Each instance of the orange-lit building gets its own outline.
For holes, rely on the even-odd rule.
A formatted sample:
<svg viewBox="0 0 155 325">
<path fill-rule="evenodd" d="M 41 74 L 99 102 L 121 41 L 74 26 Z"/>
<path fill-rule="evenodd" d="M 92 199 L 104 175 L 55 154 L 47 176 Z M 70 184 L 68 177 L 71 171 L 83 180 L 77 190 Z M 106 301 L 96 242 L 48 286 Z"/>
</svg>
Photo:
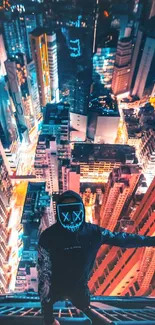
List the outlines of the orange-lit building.
<svg viewBox="0 0 155 325">
<path fill-rule="evenodd" d="M 62 163 L 61 169 L 62 187 L 62 192 L 66 191 L 67 190 L 72 190 L 78 193 L 79 193 L 80 189 L 80 171 L 79 166 L 66 165 L 65 161 L 64 163 Z"/>
<path fill-rule="evenodd" d="M 143 132 L 143 135 L 140 142 L 139 149 L 139 160 L 142 165 L 143 171 L 149 185 L 151 183 L 154 177 L 155 173 L 155 131 L 150 129 L 147 131 Z"/>
<path fill-rule="evenodd" d="M 123 145 L 100 144 L 76 143 L 72 152 L 72 163 L 77 165 L 78 163 L 80 166 L 80 183 L 107 183 L 109 175 L 113 168 L 118 168 L 121 164 L 128 163 L 132 163 L 136 162 L 135 151 L 134 147 Z"/>
<path fill-rule="evenodd" d="M 113 76 L 112 81 L 112 90 L 114 95 L 117 95 L 125 93 L 129 91 L 129 82 L 131 67 L 132 47 L 132 42 L 130 38 L 121 38 L 123 39 L 119 40 L 117 48 L 116 57 L 114 68 Z"/>
<path fill-rule="evenodd" d="M 9 1 L 7 0 L 4 0 L 0 1 L 0 10 L 5 9 L 9 9 L 10 7 Z"/>
<path fill-rule="evenodd" d="M 130 296 L 151 295 L 155 295 L 155 280 L 154 276 L 155 254 L 155 249 L 154 247 L 123 249 L 115 247 L 106 246 L 104 245 L 99 252 L 94 272 L 89 282 L 89 286 L 92 292 L 97 295 L 125 295 Z M 132 233 L 137 233 L 143 235 L 153 236 L 155 232 L 155 178 L 144 196 L 140 204 L 129 219 L 133 222 Z M 131 233 L 131 228 L 126 227 L 126 231 Z M 119 232 L 123 229 L 119 228 Z"/>
<path fill-rule="evenodd" d="M 116 226 L 122 210 L 124 206 L 132 195 L 135 188 L 139 180 L 140 174 L 141 174 L 138 166 L 136 165 L 122 165 L 120 168 L 114 169 L 111 173 L 109 177 L 108 183 L 106 185 L 106 189 L 101 209 L 100 216 L 100 225 L 105 228 L 107 228 L 113 232 Z"/>
<path fill-rule="evenodd" d="M 51 96 L 50 81 L 49 64 L 48 57 L 47 36 L 43 29 L 39 28 L 37 28 L 31 33 L 30 34 L 30 39 L 32 55 L 36 67 L 37 75 L 39 90 L 40 102 L 42 106 L 46 106 L 47 103 L 51 102 Z"/>
<path fill-rule="evenodd" d="M 85 214 L 86 222 L 88 222 L 93 223 L 95 220 L 95 205 L 96 197 L 96 193 L 92 193 L 91 189 L 90 188 L 86 188 L 84 193 L 81 194 L 82 198 L 85 208 Z"/>
<path fill-rule="evenodd" d="M 1 154 L 0 155 L 0 294 L 4 294 L 7 292 L 9 283 L 10 274 L 10 270 L 11 270 L 8 262 L 10 249 L 9 244 L 8 244 L 10 232 L 8 227 L 9 213 L 9 199 L 12 192 L 12 187 L 10 179 L 8 175 L 8 173 L 3 161 Z"/>
</svg>

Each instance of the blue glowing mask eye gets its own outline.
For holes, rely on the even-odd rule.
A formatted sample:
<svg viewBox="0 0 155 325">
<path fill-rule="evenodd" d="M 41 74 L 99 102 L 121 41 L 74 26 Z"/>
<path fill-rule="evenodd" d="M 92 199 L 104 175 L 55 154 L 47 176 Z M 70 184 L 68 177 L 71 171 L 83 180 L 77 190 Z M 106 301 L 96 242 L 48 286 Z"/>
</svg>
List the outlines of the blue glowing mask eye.
<svg viewBox="0 0 155 325">
<path fill-rule="evenodd" d="M 69 221 L 70 221 L 69 214 L 69 212 L 65 213 L 62 212 L 62 216 L 64 217 L 64 222 Z"/>
<path fill-rule="evenodd" d="M 73 211 L 73 215 L 75 222 L 78 221 L 82 220 L 81 219 L 81 216 L 82 210 L 78 211 Z"/>
</svg>

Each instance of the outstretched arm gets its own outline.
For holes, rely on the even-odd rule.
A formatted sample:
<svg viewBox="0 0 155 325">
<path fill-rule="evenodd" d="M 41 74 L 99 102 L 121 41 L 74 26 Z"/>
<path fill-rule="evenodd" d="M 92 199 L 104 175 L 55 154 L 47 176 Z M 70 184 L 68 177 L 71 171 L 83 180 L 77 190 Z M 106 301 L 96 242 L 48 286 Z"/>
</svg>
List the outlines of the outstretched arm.
<svg viewBox="0 0 155 325">
<path fill-rule="evenodd" d="M 101 245 L 104 244 L 113 245 L 111 246 L 116 246 L 124 248 L 133 248 L 144 247 L 155 246 L 155 236 L 151 237 L 149 236 L 145 236 L 134 234 L 127 233 L 123 232 L 112 232 L 107 229 L 103 228 L 100 227 L 101 235 Z"/>
<path fill-rule="evenodd" d="M 52 265 L 50 257 L 48 250 L 43 247 L 40 240 L 38 247 L 38 261 L 37 265 L 38 275 L 38 293 L 40 298 L 43 316 L 44 316 L 44 321 L 47 325 L 52 323 L 54 319 L 53 316 L 53 311 L 51 291 L 51 283 L 52 269 Z"/>
</svg>

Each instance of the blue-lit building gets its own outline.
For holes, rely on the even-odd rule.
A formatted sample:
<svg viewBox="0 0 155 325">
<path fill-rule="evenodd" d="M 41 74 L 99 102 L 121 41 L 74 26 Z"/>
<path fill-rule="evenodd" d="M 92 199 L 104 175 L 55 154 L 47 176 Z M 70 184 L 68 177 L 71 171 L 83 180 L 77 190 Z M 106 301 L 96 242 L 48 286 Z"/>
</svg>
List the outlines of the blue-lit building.
<svg viewBox="0 0 155 325">
<path fill-rule="evenodd" d="M 97 48 L 97 50 L 93 57 L 93 82 L 95 83 L 99 83 L 103 84 L 105 88 L 111 88 L 112 78 L 113 74 L 114 66 L 116 55 L 116 47 L 106 47 L 104 48 Z"/>
<path fill-rule="evenodd" d="M 34 114 L 36 119 L 39 121 L 41 117 L 41 108 L 39 96 L 38 84 L 37 79 L 37 75 L 34 61 L 30 61 L 27 66 L 29 78 L 30 87 L 31 99 L 32 101 Z"/>
<path fill-rule="evenodd" d="M 16 17 L 10 16 L 9 19 L 3 21 L 4 38 L 8 55 L 10 57 L 15 54 L 18 53 L 24 53 L 25 51 L 24 42 L 22 38 L 22 34 L 21 31 L 18 17 Z"/>
<path fill-rule="evenodd" d="M 65 70 L 65 74 L 62 73 L 62 87 L 64 84 L 63 77 L 65 81 L 67 78 L 66 85 L 66 91 L 68 94 L 67 100 L 71 107 L 71 112 L 76 113 L 83 114 L 87 114 L 88 104 L 89 102 L 90 88 L 92 80 L 92 62 L 93 40 L 93 29 L 87 26 L 83 27 L 68 26 L 61 29 L 63 35 L 64 35 L 66 42 L 66 50 L 68 54 L 68 61 L 69 63 Z M 64 51 L 62 51 L 59 56 L 63 55 Z M 63 60 L 63 57 L 60 59 Z"/>
<path fill-rule="evenodd" d="M 33 58 L 32 57 L 32 56 L 30 44 L 29 33 L 33 31 L 37 26 L 37 24 L 36 15 L 33 13 L 23 13 L 19 18 L 19 23 L 22 37 L 24 44 L 24 49 L 25 49 L 24 53 L 25 53 L 28 60 Z"/>
<path fill-rule="evenodd" d="M 16 111 L 15 114 L 21 139 L 23 139 L 24 138 L 27 143 L 29 141 L 29 137 L 28 133 L 31 131 L 35 124 L 35 116 L 36 114 L 35 109 L 32 102 L 31 93 L 31 85 L 29 81 L 28 71 L 27 64 L 26 56 L 21 53 L 19 53 L 15 55 L 10 59 L 5 62 L 6 69 L 8 77 L 8 81 L 10 93 L 14 103 Z"/>
<path fill-rule="evenodd" d="M 37 256 L 37 252 L 38 240 L 40 232 L 44 230 L 44 223 L 45 225 L 44 218 L 44 211 L 50 207 L 51 199 L 49 195 L 45 190 L 45 183 L 29 183 L 23 211 L 22 219 L 21 222 L 23 226 L 23 249 L 21 258 L 19 263 L 17 275 L 16 279 L 15 290 L 17 292 L 21 292 L 30 290 L 31 291 L 37 291 L 37 272 L 36 268 Z M 46 213 L 45 218 L 47 218 Z"/>
<path fill-rule="evenodd" d="M 5 81 L 3 76 L 0 76 L 0 126 L 1 130 L 0 134 L 0 138 L 2 142 L 4 148 L 9 148 L 12 143 L 17 141 L 17 143 L 19 139 L 19 135 L 15 118 L 13 111 L 13 108 L 10 101 L 9 94 L 7 90 Z"/>
</svg>

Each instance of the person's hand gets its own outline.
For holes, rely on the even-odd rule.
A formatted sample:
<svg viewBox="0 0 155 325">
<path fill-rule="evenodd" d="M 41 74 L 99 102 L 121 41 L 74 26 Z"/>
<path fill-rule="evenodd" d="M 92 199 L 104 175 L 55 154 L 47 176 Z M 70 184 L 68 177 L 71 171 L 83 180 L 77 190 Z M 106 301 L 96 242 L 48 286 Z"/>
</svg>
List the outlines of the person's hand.
<svg viewBox="0 0 155 325">
<path fill-rule="evenodd" d="M 60 325 L 59 321 L 55 319 L 53 323 L 51 324 L 54 325 Z"/>
<path fill-rule="evenodd" d="M 47 325 L 60 325 L 59 321 L 55 319 L 53 323 Z M 45 321 L 44 324 L 45 325 L 46 325 Z"/>
</svg>

